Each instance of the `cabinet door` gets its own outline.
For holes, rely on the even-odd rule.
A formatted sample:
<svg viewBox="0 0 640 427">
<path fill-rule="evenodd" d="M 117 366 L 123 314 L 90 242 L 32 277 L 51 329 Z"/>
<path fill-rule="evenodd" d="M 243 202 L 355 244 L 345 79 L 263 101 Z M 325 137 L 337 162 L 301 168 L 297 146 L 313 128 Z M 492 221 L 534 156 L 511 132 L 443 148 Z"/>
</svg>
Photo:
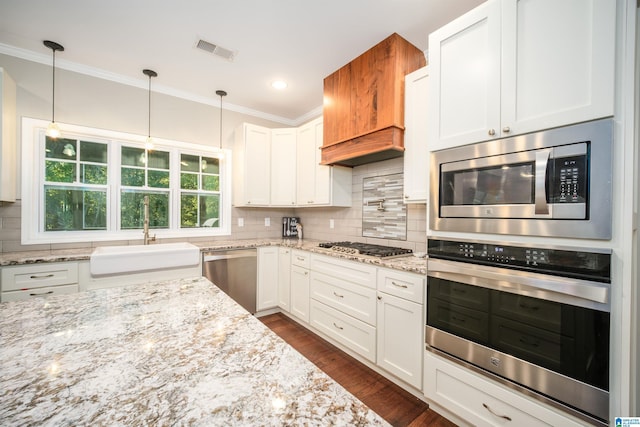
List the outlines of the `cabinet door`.
<svg viewBox="0 0 640 427">
<path fill-rule="evenodd" d="M 613 115 L 614 102 L 615 30 L 615 2 L 606 0 L 567 0 L 560 2 L 553 0 L 503 0 L 502 5 L 503 28 L 502 39 L 503 56 L 502 89 L 502 125 L 503 135 L 520 134 Z"/>
<path fill-rule="evenodd" d="M 428 107 L 430 120 L 429 130 L 431 150 L 441 149 L 494 138 L 500 129 L 500 3 L 496 1 L 488 1 L 429 35 L 430 59 L 429 69 L 430 75 Z"/>
<path fill-rule="evenodd" d="M 270 205 L 270 173 L 271 129 L 246 123 L 242 123 L 236 132 L 236 140 L 233 159 L 234 163 L 233 173 L 234 183 L 234 203 L 238 206 L 254 205 L 261 206 Z"/>
<path fill-rule="evenodd" d="M 279 266 L 278 257 L 278 247 L 273 246 L 269 247 L 258 248 L 258 271 L 257 294 L 256 309 L 259 311 L 276 307 L 278 304 L 278 270 Z"/>
<path fill-rule="evenodd" d="M 428 195 L 428 183 L 429 165 L 427 111 L 428 87 L 428 67 L 424 67 L 409 74 L 405 78 L 405 124 L 404 145 L 405 149 L 404 160 L 404 203 L 426 203 Z"/>
<path fill-rule="evenodd" d="M 320 148 L 322 143 L 323 129 L 323 122 L 320 118 L 300 127 L 298 131 L 297 182 L 297 202 L 299 206 L 312 205 L 328 205 L 331 201 L 331 166 L 320 165 Z"/>
<path fill-rule="evenodd" d="M 291 268 L 291 313 L 306 323 L 309 323 L 309 284 L 310 286 L 309 270 L 293 265 Z"/>
<path fill-rule="evenodd" d="M 278 305 L 283 311 L 289 312 L 290 310 L 291 274 L 291 249 L 287 248 L 279 248 L 278 265 Z"/>
<path fill-rule="evenodd" d="M 16 198 L 17 177 L 16 170 L 17 149 L 16 130 L 16 85 L 12 78 L 0 66 L 0 201 L 5 201 L 14 202 Z"/>
<path fill-rule="evenodd" d="M 295 128 L 286 128 L 282 129 L 273 129 L 271 133 L 271 206 L 291 206 L 295 204 L 296 194 L 296 150 L 297 140 Z"/>
<path fill-rule="evenodd" d="M 378 292 L 377 321 L 377 364 L 406 382 L 418 389 L 422 389 L 422 365 L 424 341 L 423 333 L 424 327 L 423 305 L 402 299 L 382 292 Z"/>
</svg>

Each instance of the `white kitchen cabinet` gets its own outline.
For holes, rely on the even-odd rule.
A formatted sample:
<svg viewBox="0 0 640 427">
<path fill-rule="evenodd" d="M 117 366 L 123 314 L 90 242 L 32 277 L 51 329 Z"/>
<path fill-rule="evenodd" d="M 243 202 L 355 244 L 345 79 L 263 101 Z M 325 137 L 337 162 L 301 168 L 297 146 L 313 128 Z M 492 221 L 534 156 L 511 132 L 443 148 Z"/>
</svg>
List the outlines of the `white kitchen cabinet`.
<svg viewBox="0 0 640 427">
<path fill-rule="evenodd" d="M 279 248 L 276 246 L 270 246 L 266 247 L 261 247 L 257 249 L 257 287 L 256 310 L 260 311 L 277 307 L 279 300 L 278 294 L 279 266 Z"/>
<path fill-rule="evenodd" d="M 60 263 L 44 263 L 3 267 L 0 274 L 1 302 L 10 301 L 32 299 L 30 298 L 78 292 L 79 288 L 78 281 L 78 263 L 74 262 L 62 262 Z"/>
<path fill-rule="evenodd" d="M 429 171 L 428 129 L 427 118 L 427 107 L 429 66 L 419 69 L 405 76 L 405 120 L 404 143 L 405 152 L 403 157 L 404 165 L 404 203 L 426 203 L 428 199 Z"/>
<path fill-rule="evenodd" d="M 235 144 L 233 152 L 233 194 L 235 206 L 266 206 L 270 205 L 271 187 L 271 129 L 247 123 L 241 123 L 235 131 Z"/>
<path fill-rule="evenodd" d="M 278 257 L 278 305 L 284 312 L 290 312 L 291 288 L 291 249 L 286 247 L 280 247 Z"/>
<path fill-rule="evenodd" d="M 558 426 L 577 427 L 585 424 L 548 406 L 520 394 L 515 393 L 510 389 L 484 376 L 463 368 L 459 365 L 434 354 L 426 350 L 424 362 L 425 369 L 424 384 L 424 391 L 427 399 L 459 417 L 472 425 L 480 427 L 509 425 L 534 427 L 541 426 Z"/>
<path fill-rule="evenodd" d="M 347 167 L 320 165 L 321 155 L 320 149 L 323 141 L 323 123 L 321 117 L 297 128 L 297 160 L 296 164 L 297 170 L 296 174 L 297 180 L 297 205 L 301 207 L 308 206 L 351 206 L 352 190 L 352 169 Z"/>
<path fill-rule="evenodd" d="M 430 65 L 428 112 L 430 149 L 435 150 L 576 123 L 613 115 L 614 102 L 615 2 L 604 0 L 567 0 L 560 3 L 554 0 L 490 0 L 429 35 Z"/>
<path fill-rule="evenodd" d="M 424 326 L 425 322 L 424 299 L 425 276 L 387 269 L 378 268 L 377 295 L 377 364 L 381 367 L 407 383 L 418 389 L 422 389 L 423 372 L 422 368 L 424 348 Z"/>
<path fill-rule="evenodd" d="M 16 167 L 17 158 L 16 107 L 16 84 L 3 68 L 0 67 L 0 201 L 14 202 L 16 199 L 17 174 Z"/>
<path fill-rule="evenodd" d="M 290 207 L 296 204 L 296 161 L 297 133 L 296 128 L 271 129 L 271 189 L 270 206 L 277 206 Z"/>
<path fill-rule="evenodd" d="M 298 250 L 292 250 L 291 257 L 291 289 L 290 298 L 291 308 L 290 313 L 308 325 L 310 312 L 309 305 L 310 282 L 309 265 L 309 253 Z"/>
</svg>

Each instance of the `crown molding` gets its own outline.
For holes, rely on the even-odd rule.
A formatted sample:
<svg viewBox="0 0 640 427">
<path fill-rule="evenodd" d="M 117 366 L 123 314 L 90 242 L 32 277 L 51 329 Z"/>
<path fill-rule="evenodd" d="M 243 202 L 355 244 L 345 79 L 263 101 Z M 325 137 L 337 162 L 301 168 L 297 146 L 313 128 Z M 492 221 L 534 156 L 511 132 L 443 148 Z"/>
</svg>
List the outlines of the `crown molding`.
<svg viewBox="0 0 640 427">
<path fill-rule="evenodd" d="M 111 72 L 101 69 L 58 58 L 56 58 L 56 67 L 65 70 L 113 82 L 146 90 L 148 86 L 148 79 L 138 79 Z M 297 126 L 322 114 L 322 106 L 317 107 L 313 110 L 295 119 L 291 119 L 229 103 L 224 103 L 225 109 L 239 113 L 291 126 Z M 219 99 L 215 97 L 205 97 L 159 84 L 154 84 L 151 91 L 190 101 L 215 107 L 219 107 Z M 1 43 L 0 44 L 0 53 L 29 61 L 46 65 L 51 65 L 51 55 L 36 52 Z"/>
</svg>

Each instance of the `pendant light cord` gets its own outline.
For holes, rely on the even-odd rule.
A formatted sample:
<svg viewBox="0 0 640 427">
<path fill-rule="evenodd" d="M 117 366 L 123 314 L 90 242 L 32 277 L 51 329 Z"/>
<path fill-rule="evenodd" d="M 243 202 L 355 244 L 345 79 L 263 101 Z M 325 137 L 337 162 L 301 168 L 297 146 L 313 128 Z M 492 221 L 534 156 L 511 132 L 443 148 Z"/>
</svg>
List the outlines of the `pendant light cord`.
<svg viewBox="0 0 640 427">
<path fill-rule="evenodd" d="M 52 79 L 52 123 L 55 123 L 55 71 L 55 60 L 56 54 L 55 56 L 56 49 L 52 49 L 53 53 L 53 59 L 52 64 L 53 68 Z"/>
<path fill-rule="evenodd" d="M 149 74 L 148 85 L 148 138 L 150 138 L 150 133 L 151 115 L 150 109 L 151 103 L 151 74 Z"/>
<path fill-rule="evenodd" d="M 220 96 L 220 111 L 219 116 L 220 114 L 219 133 L 219 150 L 222 151 L 222 118 L 223 108 L 222 104 L 223 100 L 223 97 L 227 95 L 227 92 L 223 90 L 218 90 L 217 89 L 216 94 Z"/>
</svg>

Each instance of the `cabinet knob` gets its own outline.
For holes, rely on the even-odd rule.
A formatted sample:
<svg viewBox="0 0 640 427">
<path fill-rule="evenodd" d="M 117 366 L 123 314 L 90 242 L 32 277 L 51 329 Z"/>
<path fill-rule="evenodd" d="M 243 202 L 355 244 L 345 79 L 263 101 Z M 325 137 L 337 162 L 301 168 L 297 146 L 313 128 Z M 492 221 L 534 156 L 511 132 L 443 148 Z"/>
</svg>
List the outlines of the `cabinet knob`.
<svg viewBox="0 0 640 427">
<path fill-rule="evenodd" d="M 495 136 L 496 133 L 494 129 L 489 129 L 488 134 L 490 136 Z"/>
<path fill-rule="evenodd" d="M 404 197 L 406 199 L 410 198 L 409 197 L 409 195 L 405 194 Z"/>
<path fill-rule="evenodd" d="M 510 131 L 510 127 L 506 126 L 502 128 L 502 132 L 505 133 L 509 133 Z"/>
<path fill-rule="evenodd" d="M 382 300 L 382 296 L 377 296 L 378 301 L 379 300 Z"/>
</svg>

